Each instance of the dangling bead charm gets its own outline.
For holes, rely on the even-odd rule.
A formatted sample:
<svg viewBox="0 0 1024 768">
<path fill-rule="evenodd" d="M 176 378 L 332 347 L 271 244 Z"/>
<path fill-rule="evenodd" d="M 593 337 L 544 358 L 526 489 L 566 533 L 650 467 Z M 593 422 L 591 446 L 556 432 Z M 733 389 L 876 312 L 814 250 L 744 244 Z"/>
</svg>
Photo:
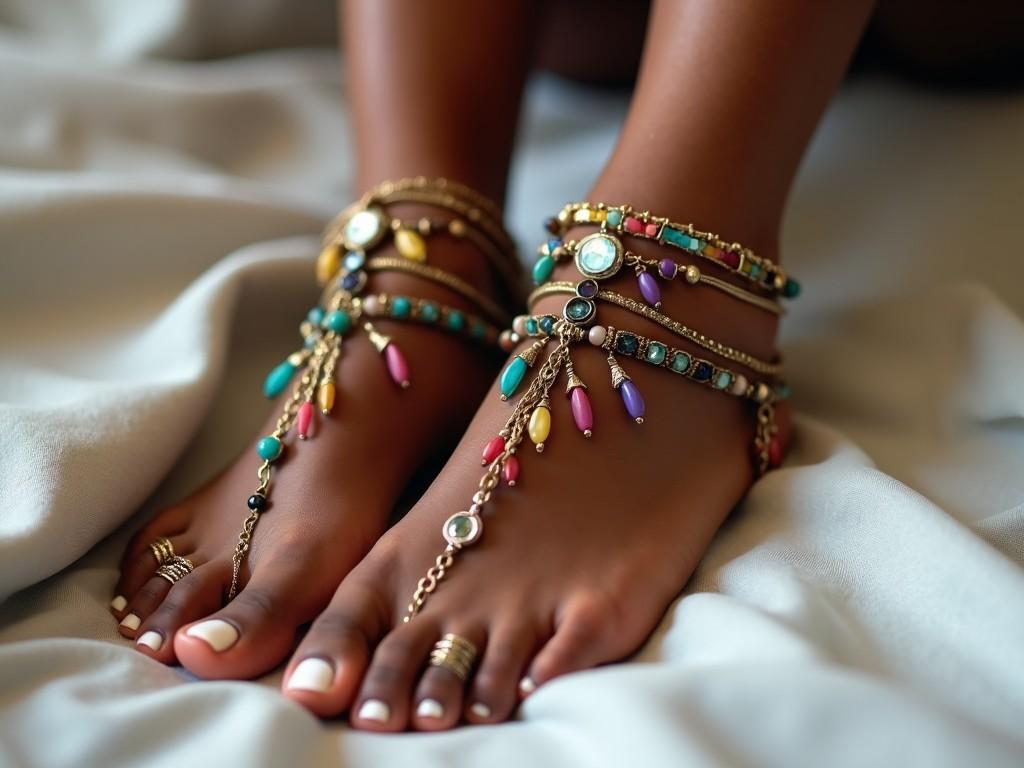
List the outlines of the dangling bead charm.
<svg viewBox="0 0 1024 768">
<path fill-rule="evenodd" d="M 621 367 L 613 355 L 609 355 L 607 359 L 611 372 L 613 388 L 619 391 L 628 414 L 638 425 L 643 423 L 645 412 L 645 404 L 639 389 Z"/>
<path fill-rule="evenodd" d="M 508 456 L 502 469 L 502 478 L 509 487 L 514 487 L 517 482 L 520 470 L 520 465 L 518 459 L 514 456 Z"/>
<path fill-rule="evenodd" d="M 641 295 L 648 304 L 656 308 L 661 307 L 661 291 L 654 277 L 648 271 L 641 271 L 638 276 L 638 282 Z"/>
<path fill-rule="evenodd" d="M 271 370 L 264 383 L 263 389 L 264 393 L 267 398 L 273 398 L 277 396 L 286 389 L 297 368 L 290 359 L 281 363 Z"/>
<path fill-rule="evenodd" d="M 491 464 L 505 449 L 505 439 L 500 434 L 488 442 L 485 446 L 482 454 L 481 465 L 484 466 Z"/>
<path fill-rule="evenodd" d="M 592 436 L 593 424 L 593 414 L 591 404 L 586 391 L 587 387 L 575 372 L 571 360 L 567 362 L 568 383 L 567 381 L 566 392 L 571 401 L 571 408 L 574 421 L 578 429 L 588 438 Z"/>
<path fill-rule="evenodd" d="M 305 400 L 300 407 L 297 415 L 296 424 L 297 433 L 299 438 L 304 440 L 308 437 L 311 424 L 313 420 L 314 410 L 311 402 Z"/>
<path fill-rule="evenodd" d="M 502 400 L 507 400 L 516 391 L 527 371 L 535 362 L 546 341 L 536 341 L 532 346 L 515 356 L 502 373 L 499 382 Z"/>
<path fill-rule="evenodd" d="M 283 445 L 280 439 L 272 435 L 261 438 L 258 443 L 256 449 L 259 456 L 265 460 L 272 462 L 279 458 L 283 451 Z"/>
<path fill-rule="evenodd" d="M 549 403 L 546 398 L 533 410 L 530 417 L 528 427 L 528 433 L 531 440 L 536 446 L 536 451 L 543 452 L 545 442 L 549 436 L 551 427 L 551 416 L 549 408 Z"/>
<path fill-rule="evenodd" d="M 318 389 L 317 401 L 322 414 L 326 416 L 332 411 L 335 401 L 336 389 L 333 381 L 329 380 L 321 383 Z"/>
<path fill-rule="evenodd" d="M 392 342 L 387 345 L 384 351 L 385 359 L 389 373 L 394 382 L 403 388 L 407 388 L 411 385 L 408 365 L 399 348 Z"/>
</svg>

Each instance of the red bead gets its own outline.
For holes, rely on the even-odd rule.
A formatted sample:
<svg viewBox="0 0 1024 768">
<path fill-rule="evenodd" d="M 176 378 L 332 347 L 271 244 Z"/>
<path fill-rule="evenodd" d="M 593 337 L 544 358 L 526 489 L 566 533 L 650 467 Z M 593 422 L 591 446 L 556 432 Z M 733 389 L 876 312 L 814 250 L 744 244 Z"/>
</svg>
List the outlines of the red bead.
<svg viewBox="0 0 1024 768">
<path fill-rule="evenodd" d="M 634 217 L 629 217 L 625 219 L 624 226 L 627 232 L 633 233 L 635 234 L 643 232 L 644 226 L 640 220 Z"/>
<path fill-rule="evenodd" d="M 488 442 L 484 448 L 482 455 L 481 465 L 489 465 L 505 450 L 505 439 L 499 435 Z"/>
<path fill-rule="evenodd" d="M 780 441 L 776 438 L 772 438 L 769 443 L 768 453 L 769 463 L 770 467 L 779 467 L 782 461 L 782 447 Z"/>
<path fill-rule="evenodd" d="M 300 439 L 304 439 L 308 436 L 310 427 L 312 423 L 314 413 L 314 409 L 312 403 L 307 401 L 301 405 L 297 415 L 297 432 Z"/>
<path fill-rule="evenodd" d="M 653 238 L 657 235 L 659 227 L 657 224 L 647 224 L 645 228 L 644 234 L 648 237 Z"/>
<path fill-rule="evenodd" d="M 734 269 L 739 268 L 740 258 L 739 254 L 729 251 L 725 251 L 723 250 L 719 258 L 721 262 Z"/>
<path fill-rule="evenodd" d="M 511 486 L 515 486 L 520 473 L 520 465 L 518 459 L 514 456 L 509 456 L 505 462 L 502 471 L 502 476 L 507 485 Z"/>
<path fill-rule="evenodd" d="M 398 347 L 393 343 L 389 343 L 384 351 L 386 363 L 389 373 L 394 382 L 404 388 L 407 388 L 410 384 L 408 364 Z"/>
</svg>

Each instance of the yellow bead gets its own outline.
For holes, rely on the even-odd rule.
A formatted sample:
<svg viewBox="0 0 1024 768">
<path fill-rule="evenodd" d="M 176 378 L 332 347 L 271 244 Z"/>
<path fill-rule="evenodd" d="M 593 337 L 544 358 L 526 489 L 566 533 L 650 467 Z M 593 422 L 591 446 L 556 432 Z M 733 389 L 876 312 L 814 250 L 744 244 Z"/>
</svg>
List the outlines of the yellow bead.
<svg viewBox="0 0 1024 768">
<path fill-rule="evenodd" d="M 591 221 L 604 222 L 607 217 L 607 211 L 602 209 L 600 210 L 596 210 L 592 212 Z"/>
<path fill-rule="evenodd" d="M 529 421 L 528 430 L 529 436 L 532 442 L 538 445 L 543 444 L 547 439 L 550 433 L 551 423 L 551 417 L 549 409 L 544 406 L 538 406 L 532 413 Z"/>
<path fill-rule="evenodd" d="M 425 241 L 421 235 L 415 231 L 403 228 L 396 231 L 394 237 L 395 244 L 398 251 L 402 256 L 413 261 L 422 262 L 426 260 L 427 254 Z"/>
<path fill-rule="evenodd" d="M 335 401 L 336 388 L 334 383 L 329 381 L 320 386 L 318 392 L 318 404 L 322 413 L 326 415 L 330 413 L 333 408 Z"/>
<path fill-rule="evenodd" d="M 316 276 L 319 284 L 324 285 L 333 277 L 338 270 L 340 263 L 340 254 L 338 246 L 334 243 L 325 247 L 321 252 L 317 261 L 316 268 Z"/>
</svg>

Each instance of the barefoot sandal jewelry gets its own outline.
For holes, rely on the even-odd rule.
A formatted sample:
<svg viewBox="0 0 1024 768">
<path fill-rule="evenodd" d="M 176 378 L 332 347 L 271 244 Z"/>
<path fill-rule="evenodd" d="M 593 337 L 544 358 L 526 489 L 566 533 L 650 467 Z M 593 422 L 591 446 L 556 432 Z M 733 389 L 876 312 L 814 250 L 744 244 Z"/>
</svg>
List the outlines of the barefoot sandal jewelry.
<svg viewBox="0 0 1024 768">
<path fill-rule="evenodd" d="M 304 345 L 271 370 L 262 387 L 267 398 L 276 397 L 292 386 L 273 431 L 259 440 L 255 449 L 262 462 L 257 472 L 258 486 L 246 502 L 249 510 L 232 557 L 232 577 L 227 598 L 231 601 L 237 592 L 240 571 L 260 515 L 267 509 L 272 465 L 284 455 L 286 435 L 293 429 L 300 441 L 313 435 L 317 409 L 325 416 L 334 410 L 336 398 L 335 370 L 345 341 L 361 331 L 383 358 L 391 380 L 402 389 L 411 386 L 410 371 L 404 355 L 389 335 L 380 332 L 372 321 L 378 319 L 396 320 L 439 329 L 487 345 L 495 344 L 499 335 L 496 324 L 507 324 L 509 315 L 496 303 L 454 274 L 428 264 L 425 238 L 438 233 L 469 240 L 511 267 L 511 240 L 495 219 L 496 207 L 469 189 L 446 180 L 418 178 L 384 183 L 341 213 L 326 229 L 323 248 L 317 262 L 317 278 L 325 286 L 319 303 L 299 326 Z M 404 295 L 381 293 L 364 295 L 370 273 L 405 272 L 444 286 L 472 304 L 480 314 L 471 313 L 433 300 Z M 441 207 L 463 217 L 445 222 L 423 218 L 412 227 L 398 219 L 389 219 L 383 209 L 387 204 L 413 202 Z M 368 255 L 384 244 L 390 232 L 399 257 Z"/>
<path fill-rule="evenodd" d="M 547 295 L 569 294 L 561 315 L 532 315 L 516 317 L 512 329 L 503 332 L 499 343 L 507 350 L 527 339 L 537 339 L 511 359 L 498 380 L 502 400 L 511 398 L 547 348 L 551 347 L 499 433 L 484 446 L 481 462 L 486 468 L 467 510 L 450 515 L 441 528 L 447 546 L 417 584 L 403 621 L 411 621 L 448 573 L 458 553 L 478 541 L 483 532 L 482 511 L 501 481 L 514 487 L 520 476 L 519 448 L 527 439 L 542 453 L 551 431 L 551 391 L 564 368 L 574 424 L 585 437 L 593 435 L 594 415 L 586 385 L 574 369 L 570 348 L 585 341 L 606 354 L 612 388 L 618 392 L 630 419 L 642 425 L 647 406 L 641 393 L 617 358 L 629 356 L 721 393 L 752 402 L 756 415 L 753 458 L 758 477 L 779 464 L 783 456 L 774 414 L 775 404 L 789 395 L 788 387 L 779 379 L 781 360 L 766 361 L 722 343 L 659 312 L 660 293 L 649 290 L 651 260 L 636 259 L 629 264 L 622 242 L 607 230 L 618 226 L 630 234 L 640 225 L 644 236 L 671 244 L 667 230 L 681 226 L 646 214 L 635 214 L 627 207 L 612 209 L 602 205 L 576 204 L 562 211 L 549 229 L 560 233 L 565 226 L 600 212 L 601 231 L 567 247 L 558 239 L 544 245 L 533 278 L 542 286 L 529 297 L 530 307 Z M 599 302 L 610 303 L 657 324 L 686 341 L 767 378 L 752 382 L 747 375 L 640 333 L 594 323 Z M 736 254 L 739 267 L 746 263 L 758 266 L 758 272 L 739 272 L 749 279 L 758 279 L 765 290 L 785 291 L 791 280 L 779 268 L 737 244 L 728 244 L 728 254 Z M 615 276 L 625 264 L 637 270 L 644 303 L 600 287 L 599 281 Z M 577 283 L 562 281 L 548 283 L 557 260 L 571 256 L 583 278 Z M 700 238 L 693 248 L 707 246 L 726 252 L 717 236 L 686 227 L 687 237 Z M 749 303 L 762 298 L 729 284 L 728 294 Z M 672 279 L 680 268 L 660 270 L 662 278 Z M 707 258 L 723 258 L 713 251 L 702 253 Z"/>
</svg>

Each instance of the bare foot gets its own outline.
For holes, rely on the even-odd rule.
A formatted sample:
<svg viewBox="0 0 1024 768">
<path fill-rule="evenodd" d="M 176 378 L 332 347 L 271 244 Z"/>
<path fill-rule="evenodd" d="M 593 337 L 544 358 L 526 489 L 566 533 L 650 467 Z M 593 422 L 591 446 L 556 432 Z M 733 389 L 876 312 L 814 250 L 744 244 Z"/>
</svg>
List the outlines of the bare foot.
<svg viewBox="0 0 1024 768">
<path fill-rule="evenodd" d="M 481 477 L 481 449 L 506 420 L 512 404 L 500 402 L 495 385 L 440 477 L 408 515 L 381 538 L 364 560 L 347 576 L 290 661 L 283 684 L 284 694 L 323 717 L 348 711 L 354 726 L 377 731 L 448 729 L 461 721 L 492 724 L 509 718 L 521 698 L 559 675 L 622 659 L 638 649 L 688 579 L 715 532 L 755 479 L 750 455 L 755 423 L 750 404 L 623 356 L 621 361 L 647 400 L 647 417 L 642 425 L 635 424 L 610 386 L 605 354 L 584 345 L 572 351 L 576 371 L 588 385 L 596 421 L 591 440 L 583 439 L 574 425 L 568 400 L 562 397 L 565 374 L 552 390 L 552 429 L 542 455 L 534 453 L 528 440 L 519 453 L 522 473 L 515 488 L 499 487 L 484 512 L 486 534 L 463 552 L 417 616 L 402 623 L 413 589 L 443 548 L 442 523 L 456 511 L 466 509 Z M 704 289 L 679 289 L 668 312 L 723 341 L 770 358 L 776 324 L 771 316 Z M 426 664 L 434 643 L 446 633 L 462 635 L 479 649 L 474 675 L 466 687 L 449 671 Z M 665 340 L 666 330 L 604 302 L 598 308 L 600 322 Z M 551 297 L 537 311 L 560 314 L 565 298 Z M 789 438 L 785 407 L 779 413 L 782 442 Z M 307 670 L 322 670 L 316 685 L 310 685 Z"/>
<path fill-rule="evenodd" d="M 403 489 L 422 464 L 445 454 L 465 426 L 499 364 L 501 357 L 463 336 L 394 321 L 374 322 L 400 344 L 412 373 L 412 387 L 403 390 L 390 380 L 384 362 L 363 333 L 347 341 L 337 369 L 337 401 L 331 416 L 321 420 L 318 432 L 300 446 L 291 433 L 284 459 L 274 464 L 274 486 L 270 505 L 260 519 L 241 573 L 239 595 L 225 605 L 232 574 L 232 559 L 260 461 L 254 453 L 243 454 L 234 465 L 193 496 L 157 515 L 135 536 L 126 551 L 112 606 L 122 636 L 135 639 L 137 650 L 166 663 L 178 662 L 204 678 L 249 678 L 268 671 L 281 662 L 293 646 L 296 628 L 312 619 L 325 605 L 341 580 L 379 538 Z M 430 242 L 431 261 L 494 293 L 490 271 L 468 242 L 442 239 Z M 368 291 L 428 298 L 472 312 L 465 300 L 445 288 L 405 273 L 371 274 Z M 159 537 L 169 537 L 177 554 L 193 561 L 195 570 L 173 585 L 154 574 L 157 563 L 148 545 Z M 264 434 L 269 434 L 281 410 L 276 403 Z"/>
</svg>

